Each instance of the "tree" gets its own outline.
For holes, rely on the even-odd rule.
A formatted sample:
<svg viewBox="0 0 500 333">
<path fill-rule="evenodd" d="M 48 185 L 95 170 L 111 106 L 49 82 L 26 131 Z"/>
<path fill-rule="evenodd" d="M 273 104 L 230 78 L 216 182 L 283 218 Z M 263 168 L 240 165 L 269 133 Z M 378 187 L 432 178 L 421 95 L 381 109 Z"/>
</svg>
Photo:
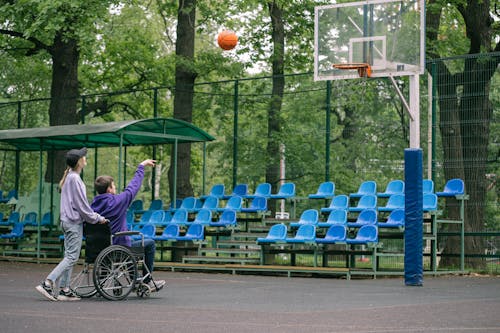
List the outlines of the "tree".
<svg viewBox="0 0 500 333">
<path fill-rule="evenodd" d="M 82 0 L 62 1 L 45 0 L 39 1 L 30 0 L 21 2 L 17 1 L 5 1 L 0 7 L 0 16 L 1 26 L 0 33 L 3 37 L 3 45 L 9 47 L 21 56 L 31 56 L 41 53 L 45 53 L 52 64 L 52 74 L 50 91 L 49 124 L 53 126 L 57 125 L 76 124 L 79 120 L 77 109 L 79 94 L 78 68 L 80 60 L 80 51 L 85 44 L 91 42 L 94 35 L 92 32 L 96 24 L 107 11 L 109 6 L 117 1 Z M 65 167 L 63 152 L 49 152 L 48 159 L 56 161 L 54 168 L 55 177 L 61 176 Z M 54 181 L 48 167 L 45 176 L 46 181 Z"/>
<path fill-rule="evenodd" d="M 472 57 L 464 59 L 463 70 L 453 73 L 445 61 L 436 61 L 437 85 L 438 95 L 447 97 L 439 99 L 440 119 L 440 129 L 443 145 L 445 179 L 458 178 L 464 179 L 467 192 L 471 198 L 466 202 L 465 231 L 481 231 L 484 223 L 484 207 L 481 203 L 485 202 L 487 186 L 485 181 L 490 125 L 493 109 L 489 99 L 489 91 L 490 83 L 500 61 L 500 57 Z M 426 17 L 428 56 L 436 59 L 446 56 L 438 43 L 447 36 L 442 34 L 447 27 L 442 25 L 442 21 L 446 19 L 446 15 L 458 14 L 463 23 L 468 44 L 467 54 L 476 54 L 500 51 L 500 41 L 495 41 L 499 28 L 492 17 L 494 12 L 493 5 L 489 0 L 446 1 L 430 0 Z M 465 253 L 480 253 L 483 247 L 484 238 L 466 237 Z M 460 245 L 457 239 L 450 239 L 446 244 L 444 253 L 459 253 Z M 457 205 L 448 207 L 450 217 L 459 218 Z M 471 265 L 475 267 L 483 267 L 484 260 L 471 260 Z M 456 264 L 458 259 L 447 259 L 443 263 Z M 452 13 L 446 12 L 451 5 Z"/>
<path fill-rule="evenodd" d="M 194 87 L 195 80 L 197 75 L 193 67 L 194 56 L 196 12 L 196 0 L 179 0 L 177 23 L 176 58 L 175 79 L 174 112 L 174 118 L 180 119 L 188 122 L 192 122 L 192 118 Z M 178 146 L 177 163 L 177 193 L 181 198 L 193 195 L 193 190 L 190 182 L 191 144 L 181 144 Z M 174 171 L 175 151 L 172 151 L 171 160 L 171 165 L 169 171 L 169 182 L 173 185 L 174 175 Z M 171 187 L 171 198 L 173 198 L 173 187 Z"/>
<path fill-rule="evenodd" d="M 283 153 L 280 149 L 281 142 L 279 133 L 281 125 L 280 120 L 280 113 L 282 105 L 283 95 L 285 83 L 284 72 L 285 42 L 285 34 L 283 18 L 283 12 L 280 4 L 276 1 L 270 1 L 267 3 L 270 19 L 271 17 L 273 53 L 271 57 L 272 71 L 272 92 L 268 115 L 268 129 L 266 175 L 266 181 L 272 185 L 272 193 L 276 193 L 280 176 L 280 168 L 279 159 Z M 276 206 L 272 205 L 271 210 L 274 214 Z"/>
</svg>

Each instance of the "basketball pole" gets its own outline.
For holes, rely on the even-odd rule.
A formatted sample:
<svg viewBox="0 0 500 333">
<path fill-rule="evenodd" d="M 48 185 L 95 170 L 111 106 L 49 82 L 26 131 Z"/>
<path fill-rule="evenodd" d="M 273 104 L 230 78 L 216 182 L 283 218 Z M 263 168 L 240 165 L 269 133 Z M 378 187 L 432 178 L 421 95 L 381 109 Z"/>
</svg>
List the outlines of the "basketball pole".
<svg viewBox="0 0 500 333">
<path fill-rule="evenodd" d="M 409 286 L 422 286 L 423 282 L 423 213 L 422 206 L 423 196 L 422 192 L 423 170 L 423 155 L 420 145 L 420 93 L 419 74 L 409 75 L 409 83 L 410 91 L 408 104 L 403 94 L 399 88 L 393 76 L 389 77 L 403 104 L 409 115 L 410 120 L 409 127 L 410 137 L 409 148 L 405 150 L 404 155 L 405 165 L 404 169 L 405 177 L 405 219 L 404 242 L 405 247 L 404 268 L 405 284 Z"/>
<path fill-rule="evenodd" d="M 404 268 L 405 284 L 408 286 L 423 286 L 423 195 L 422 191 L 423 171 L 423 153 L 420 147 L 420 90 L 419 75 L 409 75 L 410 91 L 409 95 L 410 131 L 410 148 L 405 150 L 405 220 L 404 243 L 405 247 Z"/>
</svg>

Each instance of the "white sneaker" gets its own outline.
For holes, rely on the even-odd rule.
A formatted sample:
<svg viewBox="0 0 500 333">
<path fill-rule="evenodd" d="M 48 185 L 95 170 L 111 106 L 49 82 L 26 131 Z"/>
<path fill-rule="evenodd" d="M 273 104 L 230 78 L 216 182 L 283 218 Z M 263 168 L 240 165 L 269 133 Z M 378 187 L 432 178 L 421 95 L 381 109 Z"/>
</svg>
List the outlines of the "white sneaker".
<svg viewBox="0 0 500 333">
<path fill-rule="evenodd" d="M 54 294 L 53 288 L 51 283 L 47 283 L 47 281 L 43 281 L 40 285 L 36 286 L 36 290 L 41 293 L 41 294 L 47 298 L 52 301 L 57 301 L 57 297 Z"/>
<path fill-rule="evenodd" d="M 72 290 L 64 291 L 66 290 L 61 289 L 57 299 L 63 301 L 77 301 L 82 299 Z"/>
<path fill-rule="evenodd" d="M 149 287 L 151 292 L 156 292 L 160 290 L 164 287 L 166 283 L 165 280 L 152 280 L 147 283 L 147 284 Z"/>
</svg>

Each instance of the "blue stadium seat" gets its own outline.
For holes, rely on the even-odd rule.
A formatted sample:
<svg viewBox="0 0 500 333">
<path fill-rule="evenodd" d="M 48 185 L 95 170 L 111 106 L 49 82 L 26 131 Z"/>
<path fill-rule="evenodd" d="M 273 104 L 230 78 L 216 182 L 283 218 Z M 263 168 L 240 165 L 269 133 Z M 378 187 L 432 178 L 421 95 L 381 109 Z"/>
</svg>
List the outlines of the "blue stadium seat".
<svg viewBox="0 0 500 333">
<path fill-rule="evenodd" d="M 185 235 L 183 236 L 178 236 L 177 239 L 179 241 L 190 241 L 203 240 L 204 238 L 204 225 L 200 224 L 191 224 L 187 230 Z"/>
<path fill-rule="evenodd" d="M 323 208 L 320 209 L 321 213 L 327 213 L 332 211 L 333 210 L 347 210 L 349 205 L 349 199 L 347 195 L 338 195 L 334 197 L 333 197 L 329 207 Z"/>
<path fill-rule="evenodd" d="M 324 237 L 320 238 L 316 237 L 316 243 L 324 244 L 328 244 L 341 243 L 345 242 L 347 237 L 347 229 L 345 225 L 336 224 L 329 227 Z"/>
<path fill-rule="evenodd" d="M 465 193 L 464 184 L 463 180 L 462 179 L 454 178 L 456 179 L 451 179 L 447 181 L 442 192 L 436 192 L 437 197 L 454 197 L 458 195 L 462 195 Z"/>
<path fill-rule="evenodd" d="M 156 226 L 160 226 L 164 224 L 165 212 L 162 210 L 153 210 L 151 214 L 148 223 L 151 223 Z"/>
<path fill-rule="evenodd" d="M 264 197 L 254 197 L 250 203 L 249 207 L 242 207 L 241 210 L 242 213 L 262 213 L 267 211 L 267 199 Z"/>
<path fill-rule="evenodd" d="M 294 222 L 290 222 L 290 227 L 299 227 L 303 225 L 308 224 L 316 226 L 318 224 L 319 220 L 319 215 L 317 210 L 315 209 L 308 209 L 304 211 L 303 211 L 299 219 L 299 221 Z"/>
<path fill-rule="evenodd" d="M 245 195 L 244 198 L 252 199 L 258 196 L 258 197 L 262 197 L 269 198 L 271 194 L 271 184 L 267 183 L 261 183 L 257 185 L 257 186 L 254 193 Z"/>
<path fill-rule="evenodd" d="M 232 196 L 227 202 L 225 206 L 226 207 L 221 207 L 217 208 L 217 212 L 223 212 L 227 210 L 231 210 L 239 212 L 242 208 L 242 197 L 238 196 Z"/>
<path fill-rule="evenodd" d="M 7 220 L 5 221 L 0 221 L 0 226 L 13 226 L 17 223 L 20 222 L 20 216 L 19 212 L 13 211 L 15 212 L 11 212 Z"/>
<path fill-rule="evenodd" d="M 377 193 L 377 185 L 375 181 L 365 181 L 360 184 L 360 185 L 357 192 L 355 193 L 351 193 L 350 192 L 349 197 L 354 198 L 360 198 L 365 195 L 376 195 Z"/>
<path fill-rule="evenodd" d="M 155 199 L 154 201 L 153 199 L 148 209 L 149 210 L 154 211 L 159 210 L 163 210 L 163 201 L 160 199 Z"/>
<path fill-rule="evenodd" d="M 181 205 L 183 200 L 178 198 L 175 201 L 175 205 L 174 202 L 170 202 L 170 203 L 167 210 L 171 212 L 176 210 L 176 209 L 180 208 Z"/>
<path fill-rule="evenodd" d="M 347 244 L 360 244 L 377 243 L 378 241 L 378 229 L 376 225 L 365 225 L 360 228 L 359 229 L 355 237 L 356 238 L 347 238 L 346 241 Z"/>
<path fill-rule="evenodd" d="M 188 214 L 187 210 L 183 209 L 179 209 L 175 211 L 175 212 L 172 216 L 171 220 L 170 220 L 169 224 L 174 224 L 183 225 L 187 224 L 188 218 Z"/>
<path fill-rule="evenodd" d="M 212 211 L 216 211 L 219 205 L 219 198 L 218 198 L 214 196 L 207 196 L 203 201 L 201 207 L 194 209 L 197 211 L 201 210 L 202 209 L 208 209 Z"/>
<path fill-rule="evenodd" d="M 133 211 L 129 209 L 126 214 L 126 219 L 127 225 L 131 226 L 135 221 L 134 213 Z"/>
<path fill-rule="evenodd" d="M 376 195 L 370 194 L 366 194 L 368 195 L 363 195 L 359 200 L 356 206 L 352 207 L 349 207 L 348 210 L 350 212 L 361 212 L 362 210 L 369 209 L 376 209 L 377 207 L 377 199 Z"/>
<path fill-rule="evenodd" d="M 438 206 L 437 201 L 437 195 L 433 193 L 427 193 L 423 195 L 423 212 L 432 212 L 437 211 Z"/>
<path fill-rule="evenodd" d="M 366 209 L 362 211 L 361 211 L 358 216 L 355 222 L 347 222 L 347 226 L 355 228 L 364 226 L 365 225 L 376 225 L 377 221 L 377 211 L 374 209 Z"/>
<path fill-rule="evenodd" d="M 133 211 L 134 213 L 139 214 L 144 212 L 143 203 L 143 201 L 138 199 L 139 200 L 134 200 L 131 204 L 129 208 L 129 210 Z"/>
<path fill-rule="evenodd" d="M 156 229 L 155 225 L 151 223 L 148 223 L 144 225 L 143 226 L 140 230 L 140 231 L 145 239 L 149 238 L 153 240 L 156 234 Z M 141 235 L 135 235 L 131 236 L 132 240 L 140 240 L 142 239 Z"/>
<path fill-rule="evenodd" d="M 394 194 L 404 194 L 405 186 L 404 182 L 401 180 L 391 180 L 387 185 L 385 191 L 383 192 L 378 192 L 377 195 L 379 197 L 389 197 Z"/>
<path fill-rule="evenodd" d="M 176 240 L 180 233 L 180 226 L 177 224 L 168 224 L 160 236 L 155 236 L 154 239 L 156 241 L 172 241 Z"/>
<path fill-rule="evenodd" d="M 183 199 L 182 198 L 182 202 L 179 208 L 173 209 L 170 210 L 174 212 L 179 209 L 183 209 L 189 212 L 194 212 L 196 209 L 196 205 L 197 199 L 194 197 L 190 196 Z"/>
<path fill-rule="evenodd" d="M 324 182 L 319 185 L 319 186 L 316 193 L 314 194 L 309 194 L 309 199 L 326 199 L 333 198 L 335 194 L 335 184 L 332 182 Z"/>
<path fill-rule="evenodd" d="M 145 211 L 144 211 L 139 220 L 138 224 L 143 225 L 148 224 L 150 219 L 153 212 L 148 210 L 147 210 Z"/>
<path fill-rule="evenodd" d="M 190 223 L 197 223 L 205 225 L 208 225 L 211 221 L 212 223 L 212 211 L 209 209 L 203 208 L 197 213 L 193 222 Z"/>
<path fill-rule="evenodd" d="M 41 226 L 49 227 L 49 228 L 53 226 L 52 220 L 53 222 L 53 217 L 51 212 L 47 212 L 43 214 L 41 222 L 40 221 Z"/>
<path fill-rule="evenodd" d="M 329 213 L 328 218 L 326 222 L 318 222 L 317 226 L 320 227 L 329 227 L 333 225 L 346 225 L 347 221 L 347 214 L 346 210 L 340 209 L 336 210 L 333 210 Z"/>
<path fill-rule="evenodd" d="M 405 207 L 405 195 L 403 194 L 394 194 L 389 197 L 389 198 L 385 206 L 382 206 L 378 207 L 378 211 L 381 212 L 390 212 L 396 209 L 404 209 Z"/>
<path fill-rule="evenodd" d="M 24 235 L 24 227 L 23 223 L 20 222 L 16 222 L 13 226 L 12 230 L 8 233 L 2 234 L 0 236 L 1 239 L 11 239 L 22 238 Z"/>
<path fill-rule="evenodd" d="M 35 212 L 29 212 L 23 217 L 25 218 L 21 221 L 24 225 L 25 226 L 37 226 L 37 213 Z"/>
<path fill-rule="evenodd" d="M 283 183 L 276 194 L 271 194 L 270 198 L 275 199 L 289 199 L 295 197 L 295 184 L 290 182 L 286 183 Z"/>
<path fill-rule="evenodd" d="M 423 194 L 430 193 L 434 193 L 434 183 L 432 179 L 423 179 L 422 184 L 422 188 Z"/>
<path fill-rule="evenodd" d="M 378 222 L 378 227 L 381 228 L 400 228 L 400 229 L 404 228 L 405 222 L 405 213 L 404 209 L 396 209 L 391 212 L 385 222 Z"/>
<path fill-rule="evenodd" d="M 208 195 L 204 195 L 200 197 L 203 199 L 204 199 L 209 196 L 218 197 L 216 198 L 221 198 L 224 196 L 225 190 L 225 186 L 222 184 L 216 184 L 214 185 L 213 185 Z"/>
<path fill-rule="evenodd" d="M 164 211 L 165 215 L 164 213 L 164 218 L 162 223 L 164 226 L 171 222 L 171 221 L 173 214 L 169 211 Z"/>
<path fill-rule="evenodd" d="M 287 234 L 287 227 L 285 224 L 281 223 L 280 224 L 276 224 L 272 226 L 270 228 L 266 237 L 261 237 L 257 238 L 257 243 L 276 243 L 281 242 L 281 243 L 285 242 L 285 241 Z"/>
<path fill-rule="evenodd" d="M 237 225 L 236 211 L 228 209 L 228 210 L 223 211 L 218 220 L 213 222 L 211 222 L 208 224 L 212 227 L 233 227 Z"/>
<path fill-rule="evenodd" d="M 222 198 L 227 200 L 228 199 L 233 196 L 237 196 L 244 197 L 248 194 L 248 185 L 246 184 L 237 184 L 233 189 L 232 193 L 229 195 L 224 195 Z"/>
<path fill-rule="evenodd" d="M 288 243 L 308 243 L 315 242 L 316 236 L 316 226 L 312 224 L 303 224 L 298 228 L 296 233 L 294 237 L 288 237 L 284 240 Z"/>
</svg>

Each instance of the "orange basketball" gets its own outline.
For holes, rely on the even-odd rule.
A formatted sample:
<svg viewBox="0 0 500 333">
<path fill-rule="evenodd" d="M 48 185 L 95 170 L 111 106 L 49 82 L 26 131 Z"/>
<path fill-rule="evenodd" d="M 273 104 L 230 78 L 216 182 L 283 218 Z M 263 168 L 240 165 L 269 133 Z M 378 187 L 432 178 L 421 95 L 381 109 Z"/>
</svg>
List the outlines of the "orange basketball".
<svg viewBox="0 0 500 333">
<path fill-rule="evenodd" d="M 228 30 L 226 30 L 219 33 L 217 41 L 219 46 L 224 50 L 230 50 L 232 49 L 237 45 L 238 39 L 237 35 L 232 31 Z"/>
</svg>

